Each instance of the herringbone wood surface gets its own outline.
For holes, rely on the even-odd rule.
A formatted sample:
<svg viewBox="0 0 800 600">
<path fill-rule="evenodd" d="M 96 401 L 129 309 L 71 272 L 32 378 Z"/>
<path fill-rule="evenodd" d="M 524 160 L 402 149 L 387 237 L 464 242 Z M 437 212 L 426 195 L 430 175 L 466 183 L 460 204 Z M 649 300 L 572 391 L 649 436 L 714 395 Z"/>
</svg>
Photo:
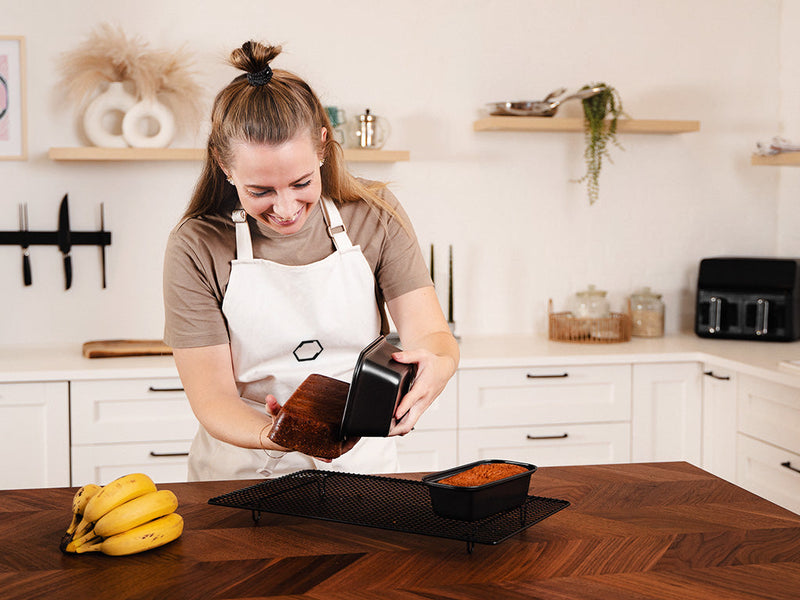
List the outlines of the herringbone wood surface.
<svg viewBox="0 0 800 600">
<path fill-rule="evenodd" d="M 531 479 L 531 493 L 569 500 L 572 506 L 496 546 L 479 545 L 468 555 L 465 542 L 265 513 L 255 527 L 249 511 L 207 505 L 207 499 L 253 483 L 238 481 L 159 485 L 176 492 L 186 525 L 182 538 L 164 547 L 130 557 L 111 557 L 98 554 L 62 555 L 57 546 L 69 519 L 73 488 L 0 491 L 0 599 L 65 598 L 196 599 L 209 600 L 266 598 L 323 599 L 476 599 L 621 600 L 754 599 L 795 600 L 800 598 L 800 517 L 685 463 L 540 468 Z"/>
</svg>

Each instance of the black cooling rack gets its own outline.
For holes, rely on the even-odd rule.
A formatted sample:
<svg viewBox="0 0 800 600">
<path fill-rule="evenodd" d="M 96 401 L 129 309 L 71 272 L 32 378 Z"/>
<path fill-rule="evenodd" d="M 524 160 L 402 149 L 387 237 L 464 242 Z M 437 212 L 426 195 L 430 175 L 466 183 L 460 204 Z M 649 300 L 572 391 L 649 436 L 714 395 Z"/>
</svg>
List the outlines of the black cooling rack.
<svg viewBox="0 0 800 600">
<path fill-rule="evenodd" d="M 569 506 L 569 501 L 529 495 L 521 506 L 475 521 L 463 521 L 441 517 L 433 512 L 427 487 L 422 481 L 316 470 L 304 470 L 209 499 L 209 504 L 251 510 L 257 522 L 261 512 L 276 513 L 466 541 L 468 551 L 472 551 L 474 543 L 497 544 Z"/>
</svg>

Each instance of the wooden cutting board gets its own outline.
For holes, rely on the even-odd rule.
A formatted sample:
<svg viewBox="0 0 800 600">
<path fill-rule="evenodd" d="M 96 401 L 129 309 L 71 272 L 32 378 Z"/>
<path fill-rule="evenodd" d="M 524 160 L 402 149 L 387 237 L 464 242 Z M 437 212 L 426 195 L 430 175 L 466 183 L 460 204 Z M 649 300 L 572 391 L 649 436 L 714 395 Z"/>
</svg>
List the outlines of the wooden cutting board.
<svg viewBox="0 0 800 600">
<path fill-rule="evenodd" d="M 99 358 L 116 357 L 137 356 L 168 355 L 172 355 L 172 349 L 160 340 L 97 340 L 87 342 L 83 344 L 83 355 L 87 358 Z"/>
</svg>

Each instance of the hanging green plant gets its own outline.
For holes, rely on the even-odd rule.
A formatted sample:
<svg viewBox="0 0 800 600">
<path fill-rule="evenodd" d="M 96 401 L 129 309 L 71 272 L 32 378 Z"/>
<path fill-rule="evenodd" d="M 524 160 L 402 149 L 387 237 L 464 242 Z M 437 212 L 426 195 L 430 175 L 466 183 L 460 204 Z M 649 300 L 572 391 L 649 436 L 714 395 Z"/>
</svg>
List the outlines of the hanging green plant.
<svg viewBox="0 0 800 600">
<path fill-rule="evenodd" d="M 591 205 L 598 200 L 599 194 L 599 178 L 604 157 L 612 162 L 609 152 L 609 143 L 623 149 L 616 139 L 617 123 L 618 118 L 624 114 L 621 99 L 616 89 L 604 83 L 595 83 L 585 86 L 580 90 L 588 90 L 594 88 L 602 88 L 600 92 L 582 100 L 584 115 L 585 149 L 584 154 L 587 169 L 585 175 L 576 181 L 580 183 L 586 182 L 588 196 Z"/>
</svg>

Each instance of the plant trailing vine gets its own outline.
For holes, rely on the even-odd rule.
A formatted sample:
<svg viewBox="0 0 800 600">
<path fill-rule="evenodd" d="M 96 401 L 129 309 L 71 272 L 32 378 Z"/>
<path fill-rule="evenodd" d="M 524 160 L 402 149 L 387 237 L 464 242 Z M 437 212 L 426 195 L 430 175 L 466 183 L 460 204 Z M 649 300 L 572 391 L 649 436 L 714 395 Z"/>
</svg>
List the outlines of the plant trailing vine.
<svg viewBox="0 0 800 600">
<path fill-rule="evenodd" d="M 584 157 L 587 169 L 585 175 L 576 181 L 580 183 L 586 182 L 588 196 L 591 205 L 598 200 L 599 194 L 599 178 L 604 157 L 612 162 L 609 152 L 609 143 L 623 149 L 616 139 L 617 123 L 618 118 L 624 114 L 621 99 L 616 89 L 604 83 L 594 83 L 580 88 L 583 90 L 598 87 L 603 88 L 599 93 L 583 100 L 585 145 Z"/>
</svg>

